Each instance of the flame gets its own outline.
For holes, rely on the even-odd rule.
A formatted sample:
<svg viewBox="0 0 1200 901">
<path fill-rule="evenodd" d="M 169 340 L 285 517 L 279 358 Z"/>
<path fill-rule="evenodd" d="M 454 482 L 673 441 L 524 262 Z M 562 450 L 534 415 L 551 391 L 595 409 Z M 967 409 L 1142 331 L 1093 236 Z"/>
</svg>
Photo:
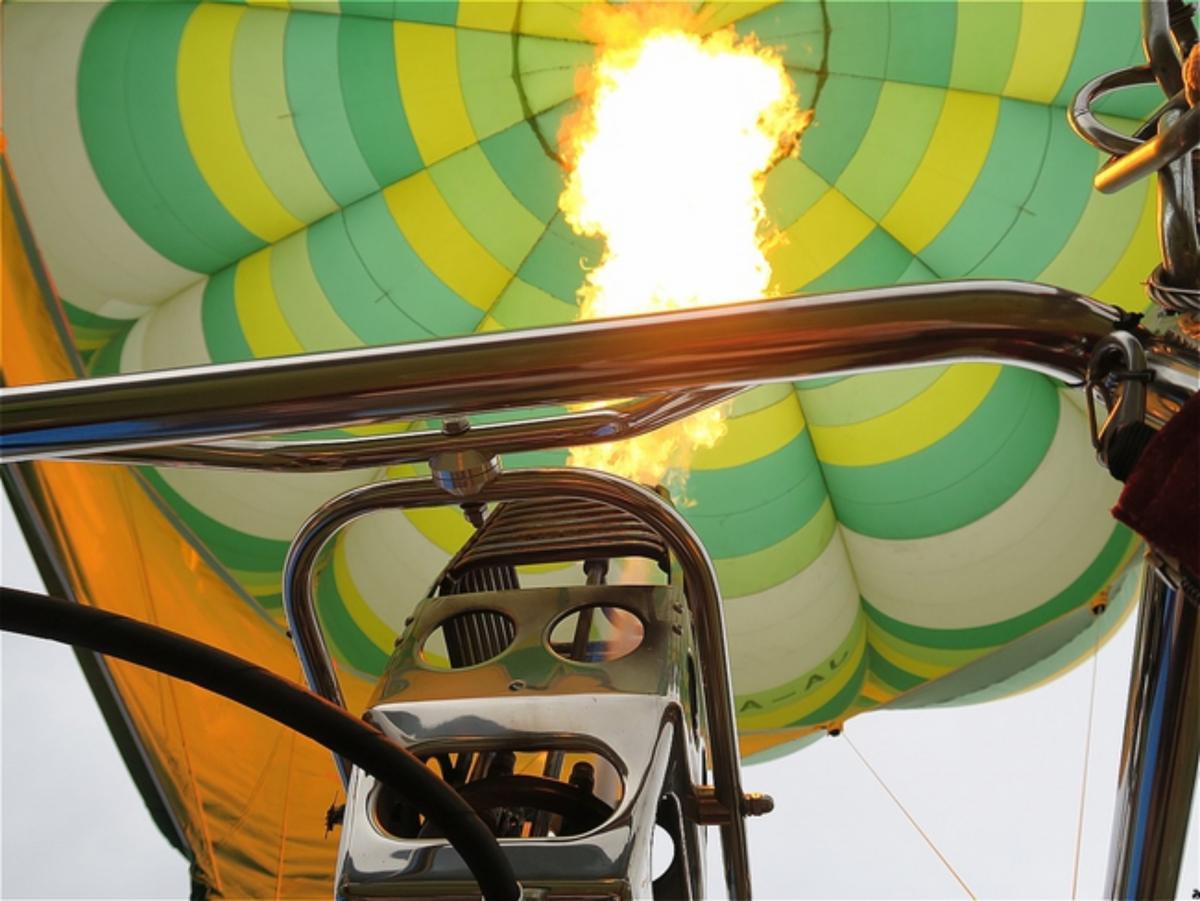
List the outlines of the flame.
<svg viewBox="0 0 1200 901">
<path fill-rule="evenodd" d="M 579 292 L 580 318 L 589 319 L 712 305 L 770 295 L 771 270 L 763 249 L 771 236 L 761 195 L 769 168 L 798 147 L 798 136 L 812 115 L 800 112 L 797 94 L 778 53 L 727 29 L 704 34 L 704 19 L 681 5 L 612 7 L 605 5 L 586 9 L 584 27 L 597 44 L 597 60 L 580 85 L 584 103 L 565 123 L 559 141 L 569 173 L 559 204 L 569 225 L 580 234 L 602 238 L 605 252 Z M 724 407 L 715 407 L 636 439 L 571 449 L 571 463 L 611 471 L 642 482 L 659 482 L 669 472 L 682 480 L 694 450 L 713 446 L 727 431 Z"/>
</svg>

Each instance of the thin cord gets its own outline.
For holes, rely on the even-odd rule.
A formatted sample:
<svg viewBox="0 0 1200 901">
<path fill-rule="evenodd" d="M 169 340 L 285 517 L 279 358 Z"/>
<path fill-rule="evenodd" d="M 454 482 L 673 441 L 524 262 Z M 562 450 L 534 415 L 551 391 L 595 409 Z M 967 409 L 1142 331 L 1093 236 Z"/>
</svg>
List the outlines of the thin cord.
<svg viewBox="0 0 1200 901">
<path fill-rule="evenodd" d="M 843 731 L 842 736 L 863 764 L 908 820 L 954 878 L 973 901 L 977 897 L 919 824 L 898 798 L 890 789 L 849 737 L 847 733 Z"/>
<path fill-rule="evenodd" d="M 1097 680 L 1099 643 L 1102 631 L 1097 625 L 1095 643 L 1092 655 L 1092 669 L 1090 694 L 1085 738 L 1083 766 L 1075 844 L 1071 896 L 1073 900 L 1077 897 L 1077 892 L 1082 843 L 1091 744 Z"/>
</svg>

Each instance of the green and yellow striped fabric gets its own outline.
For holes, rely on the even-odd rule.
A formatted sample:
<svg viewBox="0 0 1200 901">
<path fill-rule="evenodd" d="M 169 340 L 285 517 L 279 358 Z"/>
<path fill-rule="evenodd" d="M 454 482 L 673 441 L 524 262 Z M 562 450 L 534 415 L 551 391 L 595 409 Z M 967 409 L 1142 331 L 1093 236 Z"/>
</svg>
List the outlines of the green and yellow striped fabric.
<svg viewBox="0 0 1200 901">
<path fill-rule="evenodd" d="M 593 58 L 575 2 L 232 2 L 8 3 L 5 10 L 5 129 L 15 181 L 78 344 L 93 375 L 388 343 L 571 321 L 584 270 L 601 248 L 571 232 L 557 210 L 564 175 L 555 150 L 560 121 L 575 108 L 577 75 Z M 695 458 L 684 510 L 715 560 L 724 594 L 745 754 L 778 755 L 829 724 L 884 703 L 1101 596 L 1135 552 L 1135 538 L 1107 516 L 1119 486 L 1093 463 L 1079 399 L 1038 374 L 980 363 L 756 388 L 735 401 L 728 437 Z M 1154 199 L 1148 186 L 1102 197 L 1089 186 L 1099 155 L 1069 132 L 1064 107 L 1084 80 L 1140 57 L 1136 2 L 814 2 L 706 4 L 709 27 L 731 26 L 781 50 L 805 104 L 816 110 L 799 156 L 775 167 L 766 186 L 768 213 L 782 235 L 770 254 L 778 291 L 807 292 L 948 278 L 1006 277 L 1055 283 L 1135 311 L 1145 304 L 1139 283 L 1155 264 Z M 319 608 L 348 678 L 373 679 L 408 612 L 469 528 L 455 509 L 372 516 L 343 533 L 322 572 Z M 145 482 L 189 535 L 219 561 L 250 603 L 280 619 L 280 564 L 297 526 L 324 499 L 347 488 L 413 469 L 325 475 L 263 475 L 164 469 L 145 471 Z M 1005 679 L 997 692 L 1031 687 L 1077 659 L 1085 640 Z M 1154 103 L 1147 95 L 1106 110 L 1128 128 Z M 506 466 L 564 462 L 563 452 L 508 459 Z M 1118 622 L 1125 594 L 1115 593 L 1101 632 Z"/>
</svg>

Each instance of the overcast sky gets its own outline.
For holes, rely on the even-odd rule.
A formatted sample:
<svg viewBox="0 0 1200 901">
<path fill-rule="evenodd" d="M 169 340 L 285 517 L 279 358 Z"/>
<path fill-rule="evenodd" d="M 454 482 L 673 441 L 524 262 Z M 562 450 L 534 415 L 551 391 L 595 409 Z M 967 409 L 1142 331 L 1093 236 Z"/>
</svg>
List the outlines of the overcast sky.
<svg viewBox="0 0 1200 901">
<path fill-rule="evenodd" d="M 1066 898 L 1071 896 L 1088 705 L 1093 669 L 1090 661 L 1049 686 L 1019 697 L 970 708 L 867 714 L 850 721 L 845 731 L 976 896 L 989 898 Z M 2 642 L 2 780 L 0 784 L 0 898 L 187 898 L 189 887 L 187 864 L 158 833 L 122 764 L 69 649 L 51 643 L 4 634 Z M 824 740 L 781 761 L 745 768 L 745 787 L 774 795 L 776 812 L 749 825 L 756 895 L 761 898 L 957 898 L 966 893 L 842 738 Z M 1096 665 L 1096 703 L 1078 883 L 1079 897 L 1098 897 L 1103 893 L 1134 622 L 1134 616 L 1101 652 Z M 39 589 L 40 585 L 6 499 L 0 531 L 4 585 Z M 1193 812 L 1179 895 L 1186 899 L 1200 883 L 1197 815 Z M 715 833 L 710 840 L 710 895 L 724 896 Z"/>
</svg>

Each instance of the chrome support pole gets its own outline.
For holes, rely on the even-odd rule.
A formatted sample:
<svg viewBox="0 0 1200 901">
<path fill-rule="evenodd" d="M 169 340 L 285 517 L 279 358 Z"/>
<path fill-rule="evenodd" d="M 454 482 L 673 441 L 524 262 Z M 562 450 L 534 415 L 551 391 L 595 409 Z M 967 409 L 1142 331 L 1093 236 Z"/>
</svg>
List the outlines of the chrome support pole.
<svg viewBox="0 0 1200 901">
<path fill-rule="evenodd" d="M 1178 570 L 1174 572 L 1151 552 L 1145 565 L 1119 777 L 1118 794 L 1108 876 L 1109 897 L 1116 899 L 1176 898 L 1176 893 L 1200 753 L 1200 599 L 1186 596 Z"/>
<path fill-rule="evenodd" d="M 1082 382 L 1092 345 L 1127 319 L 1120 310 L 1058 288 L 1016 281 L 957 281 L 832 293 L 399 345 L 134 374 L 1 390 L 0 462 L 79 456 L 301 430 L 375 423 L 733 387 L 917 365 L 989 360 L 1037 370 L 1071 383 Z"/>
<path fill-rule="evenodd" d="M 667 501 L 644 487 L 610 474 L 575 468 L 504 471 L 471 498 L 482 503 L 557 496 L 587 499 L 607 504 L 639 517 L 661 534 L 680 563 L 703 666 L 699 668 L 703 684 L 712 760 L 715 795 L 728 815 L 720 826 L 726 879 L 731 898 L 750 898 L 750 870 L 744 819 L 736 721 L 721 599 L 715 571 L 706 550 L 689 525 Z M 336 533 L 360 517 L 377 510 L 439 506 L 460 501 L 426 479 L 413 479 L 377 483 L 353 489 L 328 501 L 308 519 L 292 543 L 284 568 L 283 601 L 295 647 L 310 689 L 344 708 L 345 702 L 314 605 L 314 571 L 321 550 Z M 344 779 L 348 777 L 349 766 L 339 758 L 338 767 Z"/>
</svg>

